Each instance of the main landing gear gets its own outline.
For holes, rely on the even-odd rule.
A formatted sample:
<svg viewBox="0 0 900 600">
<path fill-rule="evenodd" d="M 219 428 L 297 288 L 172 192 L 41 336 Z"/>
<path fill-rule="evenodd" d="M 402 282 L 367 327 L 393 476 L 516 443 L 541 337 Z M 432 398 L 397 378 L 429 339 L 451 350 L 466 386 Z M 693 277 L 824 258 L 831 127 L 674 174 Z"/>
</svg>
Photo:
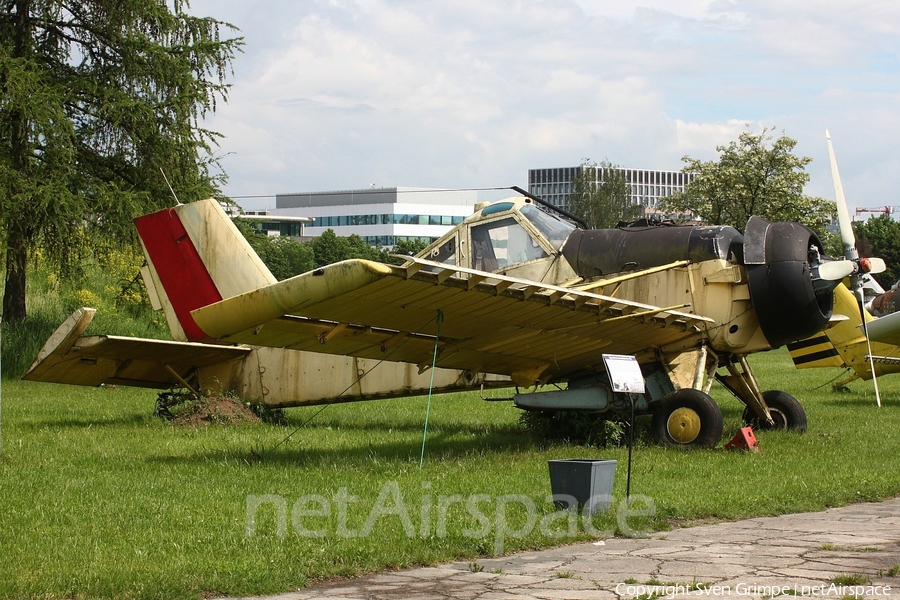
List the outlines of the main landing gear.
<svg viewBox="0 0 900 600">
<path fill-rule="evenodd" d="M 763 420 L 748 407 L 743 411 L 743 422 L 755 429 L 787 429 L 805 433 L 807 426 L 807 420 L 805 412 L 799 401 L 792 395 L 779 390 L 771 390 L 762 394 L 774 423 L 769 423 Z"/>
<path fill-rule="evenodd" d="M 703 391 L 686 388 L 670 393 L 660 401 L 652 416 L 651 428 L 654 438 L 663 445 L 689 448 L 698 447 L 713 448 L 720 441 L 723 431 L 723 420 L 721 410 L 715 401 Z"/>
<path fill-rule="evenodd" d="M 669 394 L 657 403 L 653 413 L 651 427 L 653 437 L 660 443 L 668 447 L 697 448 L 711 448 L 717 445 L 723 435 L 723 419 L 719 405 L 704 391 L 686 386 Z M 743 415 L 743 422 L 757 429 L 788 429 L 802 432 L 806 430 L 807 424 L 805 411 L 797 399 L 788 393 L 778 390 L 760 392 L 745 357 L 740 356 L 724 365 L 728 371 L 727 375 L 715 375 L 716 379 L 747 405 Z M 712 365 L 710 375 L 714 372 L 716 365 Z M 694 383 L 699 384 L 699 377 Z"/>
</svg>

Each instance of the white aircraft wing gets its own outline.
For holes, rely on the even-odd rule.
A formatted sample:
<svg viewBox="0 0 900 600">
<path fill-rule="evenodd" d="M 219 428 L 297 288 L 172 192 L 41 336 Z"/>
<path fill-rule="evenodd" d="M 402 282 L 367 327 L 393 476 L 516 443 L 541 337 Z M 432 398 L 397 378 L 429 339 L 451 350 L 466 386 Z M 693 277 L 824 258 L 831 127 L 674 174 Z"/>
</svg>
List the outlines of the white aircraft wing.
<svg viewBox="0 0 900 600">
<path fill-rule="evenodd" d="M 867 326 L 869 337 L 872 341 L 881 342 L 896 345 L 900 345 L 900 312 L 895 312 L 867 322 Z"/>
</svg>

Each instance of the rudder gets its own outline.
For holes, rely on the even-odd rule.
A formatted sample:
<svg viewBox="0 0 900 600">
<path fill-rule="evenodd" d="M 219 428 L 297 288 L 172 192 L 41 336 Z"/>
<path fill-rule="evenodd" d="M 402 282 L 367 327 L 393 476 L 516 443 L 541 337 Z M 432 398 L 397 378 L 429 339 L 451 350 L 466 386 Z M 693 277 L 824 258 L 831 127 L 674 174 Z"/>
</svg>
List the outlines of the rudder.
<svg viewBox="0 0 900 600">
<path fill-rule="evenodd" d="M 277 282 L 274 277 L 215 199 L 209 199 L 166 209 L 137 218 L 135 223 L 148 265 L 142 272 L 152 300 L 156 300 L 154 307 L 164 311 L 173 338 L 180 341 L 213 342 L 195 323 L 190 313 L 194 309 Z"/>
</svg>

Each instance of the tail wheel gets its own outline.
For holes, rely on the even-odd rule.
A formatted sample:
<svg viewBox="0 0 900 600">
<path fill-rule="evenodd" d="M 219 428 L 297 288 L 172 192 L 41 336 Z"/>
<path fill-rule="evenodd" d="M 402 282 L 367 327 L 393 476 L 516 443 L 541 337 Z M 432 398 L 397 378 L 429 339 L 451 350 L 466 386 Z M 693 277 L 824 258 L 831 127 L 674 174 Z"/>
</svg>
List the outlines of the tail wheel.
<svg viewBox="0 0 900 600">
<path fill-rule="evenodd" d="M 743 416 L 744 422 L 757 429 L 784 429 L 805 432 L 807 428 L 807 420 L 805 411 L 799 401 L 793 396 L 783 391 L 777 390 L 771 390 L 763 393 L 763 397 L 769 409 L 771 415 L 775 424 L 771 425 L 761 419 L 749 408 L 745 409 Z"/>
<path fill-rule="evenodd" d="M 662 399 L 653 413 L 651 426 L 654 438 L 660 443 L 667 446 L 690 448 L 704 447 L 709 448 L 715 447 L 722 437 L 723 429 L 723 420 L 720 408 L 710 396 L 702 391 L 687 388 L 673 392 Z"/>
</svg>

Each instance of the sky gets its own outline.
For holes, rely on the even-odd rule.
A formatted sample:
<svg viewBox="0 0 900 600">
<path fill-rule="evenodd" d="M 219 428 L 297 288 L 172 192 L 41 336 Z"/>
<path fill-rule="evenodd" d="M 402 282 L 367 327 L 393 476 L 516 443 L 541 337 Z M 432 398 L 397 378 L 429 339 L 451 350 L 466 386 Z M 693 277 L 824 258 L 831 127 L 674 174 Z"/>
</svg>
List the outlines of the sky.
<svg viewBox="0 0 900 600">
<path fill-rule="evenodd" d="M 717 147 L 737 139 L 741 131 L 768 128 L 797 140 L 796 155 L 812 157 L 806 194 L 834 199 L 824 131 L 830 129 L 850 209 L 900 204 L 900 3 L 893 0 L 379 0 L 191 0 L 191 13 L 223 20 L 239 28 L 246 45 L 234 61 L 228 98 L 203 125 L 223 135 L 217 152 L 229 180 L 222 190 L 229 196 L 267 196 L 241 202 L 248 208 L 274 207 L 274 194 L 398 186 L 457 189 L 526 186 L 528 168 L 577 166 L 586 158 L 632 168 L 680 170 L 683 156 L 714 161 Z"/>
</svg>

